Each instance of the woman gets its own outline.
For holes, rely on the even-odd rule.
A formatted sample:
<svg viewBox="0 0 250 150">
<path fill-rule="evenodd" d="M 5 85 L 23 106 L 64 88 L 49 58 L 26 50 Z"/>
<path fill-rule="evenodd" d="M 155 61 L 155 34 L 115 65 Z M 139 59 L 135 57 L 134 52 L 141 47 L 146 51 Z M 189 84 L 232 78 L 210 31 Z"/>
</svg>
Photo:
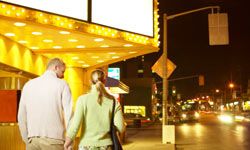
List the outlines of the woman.
<svg viewBox="0 0 250 150">
<path fill-rule="evenodd" d="M 91 78 L 92 84 L 90 93 L 80 96 L 77 101 L 76 108 L 75 112 L 70 125 L 67 131 L 66 139 L 64 147 L 67 150 L 71 148 L 74 139 L 77 134 L 81 125 L 81 132 L 80 137 L 79 150 L 90 150 L 94 149 L 103 150 L 112 150 L 112 142 L 110 134 L 110 124 L 112 112 L 113 101 L 114 97 L 107 92 L 104 85 L 105 79 L 105 73 L 101 70 L 96 70 L 91 73 Z M 122 133 L 125 129 L 125 125 L 123 116 L 120 104 L 116 100 L 116 104 L 114 118 L 114 124 L 119 132 Z"/>
</svg>

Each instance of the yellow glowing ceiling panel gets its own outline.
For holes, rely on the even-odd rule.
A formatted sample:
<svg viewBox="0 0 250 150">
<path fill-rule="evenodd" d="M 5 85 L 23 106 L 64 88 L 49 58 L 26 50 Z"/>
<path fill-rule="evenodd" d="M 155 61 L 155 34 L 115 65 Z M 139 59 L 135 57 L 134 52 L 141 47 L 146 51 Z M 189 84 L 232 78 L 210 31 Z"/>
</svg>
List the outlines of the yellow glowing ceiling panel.
<svg viewBox="0 0 250 150">
<path fill-rule="evenodd" d="M 69 66 L 86 68 L 89 67 L 96 67 L 106 65 L 123 60 L 145 54 L 158 51 L 157 42 L 158 34 L 155 35 L 155 38 L 150 38 L 134 34 L 128 33 L 105 27 L 103 27 L 58 16 L 28 9 L 26 8 L 18 7 L 6 4 L 0 3 L 0 34 L 23 46 L 27 47 L 35 53 L 43 55 L 50 58 L 53 57 L 60 57 L 64 59 Z"/>
<path fill-rule="evenodd" d="M 123 45 L 127 43 L 118 42 L 114 42 L 116 41 L 106 39 L 98 42 L 98 37 L 75 32 L 76 31 L 66 31 L 62 29 L 58 28 L 54 28 L 38 25 L 36 24 L 26 23 L 26 25 L 21 27 L 13 25 L 17 22 L 12 20 L 7 20 L 1 19 L 0 22 L 1 27 L 0 29 L 0 33 L 4 35 L 7 33 L 13 33 L 16 35 L 7 37 L 15 41 L 16 41 L 25 46 L 32 49 L 32 47 L 37 47 L 40 49 L 53 49 L 54 46 L 60 46 L 64 49 L 71 48 L 77 48 L 77 46 L 84 46 L 85 48 L 89 48 L 100 47 L 104 45 L 108 45 L 111 47 L 117 47 Z M 94 40 L 97 39 L 97 41 Z"/>
</svg>

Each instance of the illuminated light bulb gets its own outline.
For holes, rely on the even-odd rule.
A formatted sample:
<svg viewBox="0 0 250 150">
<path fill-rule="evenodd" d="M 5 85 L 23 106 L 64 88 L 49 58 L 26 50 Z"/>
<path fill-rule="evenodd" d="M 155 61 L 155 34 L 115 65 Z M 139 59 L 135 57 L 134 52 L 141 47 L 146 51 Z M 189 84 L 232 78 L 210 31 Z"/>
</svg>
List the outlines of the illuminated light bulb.
<svg viewBox="0 0 250 150">
<path fill-rule="evenodd" d="M 52 43 L 54 41 L 49 39 L 44 39 L 43 42 L 48 43 Z"/>
<path fill-rule="evenodd" d="M 48 19 L 44 19 L 43 21 L 44 23 L 48 23 Z"/>
<path fill-rule="evenodd" d="M 9 10 L 5 12 L 7 13 L 5 14 L 10 15 L 11 12 Z"/>
<path fill-rule="evenodd" d="M 4 8 L 7 6 L 3 4 L 2 4 L 1 8 L 5 9 Z"/>
<path fill-rule="evenodd" d="M 100 42 L 105 40 L 101 38 L 97 38 L 93 40 L 96 42 Z"/>
<path fill-rule="evenodd" d="M 77 42 L 79 40 L 74 39 L 70 39 L 67 41 L 72 42 Z"/>
<path fill-rule="evenodd" d="M 29 48 L 33 49 L 31 50 L 36 50 L 40 48 L 38 47 L 34 46 Z"/>
<path fill-rule="evenodd" d="M 71 33 L 67 31 L 61 31 L 58 33 L 66 35 Z"/>
<path fill-rule="evenodd" d="M 100 47 L 104 48 L 108 48 L 110 46 L 108 45 L 101 45 Z"/>
<path fill-rule="evenodd" d="M 117 53 L 115 52 L 110 52 L 107 54 L 111 54 L 112 55 Z"/>
<path fill-rule="evenodd" d="M 23 40 L 19 40 L 18 43 L 24 44 L 29 43 L 27 41 Z"/>
<path fill-rule="evenodd" d="M 80 63 L 82 63 L 80 64 L 85 63 L 85 62 L 81 60 L 77 62 Z"/>
<path fill-rule="evenodd" d="M 68 27 L 71 28 L 74 26 L 72 24 L 68 24 Z"/>
<path fill-rule="evenodd" d="M 99 58 L 99 56 L 92 56 L 91 58 L 95 59 Z"/>
<path fill-rule="evenodd" d="M 112 56 L 112 59 L 121 58 L 118 56 Z"/>
<path fill-rule="evenodd" d="M 127 47 L 132 47 L 134 45 L 130 44 L 125 44 L 122 46 Z"/>
<path fill-rule="evenodd" d="M 97 62 L 102 63 L 100 62 L 104 62 L 104 60 L 97 60 Z"/>
<path fill-rule="evenodd" d="M 76 48 L 85 48 L 85 46 L 83 45 L 80 45 L 76 46 Z"/>
<path fill-rule="evenodd" d="M 38 32 L 36 31 L 31 33 L 34 35 L 42 35 L 42 32 Z"/>
<path fill-rule="evenodd" d="M 135 51 L 131 51 L 128 53 L 133 54 L 138 53 Z"/>
<path fill-rule="evenodd" d="M 25 24 L 27 23 L 19 22 L 15 22 L 14 25 L 20 27 L 27 25 Z"/>
<path fill-rule="evenodd" d="M 13 33 L 6 33 L 3 35 L 10 37 L 12 37 L 16 35 Z"/>
<path fill-rule="evenodd" d="M 85 67 L 89 67 L 91 65 L 85 64 L 81 66 Z"/>
<path fill-rule="evenodd" d="M 54 49 L 61 49 L 63 47 L 61 46 L 53 46 Z"/>
<path fill-rule="evenodd" d="M 16 7 L 12 7 L 12 10 L 16 10 Z"/>
<path fill-rule="evenodd" d="M 71 58 L 74 60 L 78 60 L 80 58 L 76 56 L 75 56 Z"/>
<path fill-rule="evenodd" d="M 22 15 L 20 13 L 16 13 L 17 18 L 18 17 Z"/>
</svg>

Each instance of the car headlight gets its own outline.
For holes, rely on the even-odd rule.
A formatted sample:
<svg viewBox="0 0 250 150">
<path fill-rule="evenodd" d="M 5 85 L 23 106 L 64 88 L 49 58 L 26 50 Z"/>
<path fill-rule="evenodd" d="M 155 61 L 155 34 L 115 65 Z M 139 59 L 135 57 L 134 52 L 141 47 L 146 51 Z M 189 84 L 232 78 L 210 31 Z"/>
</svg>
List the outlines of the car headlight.
<svg viewBox="0 0 250 150">
<path fill-rule="evenodd" d="M 244 120 L 244 116 L 235 116 L 235 120 L 240 121 Z"/>
<path fill-rule="evenodd" d="M 197 118 L 201 117 L 200 116 L 198 112 L 195 112 L 195 117 Z"/>
<path fill-rule="evenodd" d="M 182 114 L 182 118 L 186 118 L 188 116 L 186 114 Z"/>
<path fill-rule="evenodd" d="M 219 118 L 219 120 L 225 123 L 232 123 L 233 122 L 233 118 L 231 116 L 227 115 L 221 115 L 217 118 Z"/>
</svg>

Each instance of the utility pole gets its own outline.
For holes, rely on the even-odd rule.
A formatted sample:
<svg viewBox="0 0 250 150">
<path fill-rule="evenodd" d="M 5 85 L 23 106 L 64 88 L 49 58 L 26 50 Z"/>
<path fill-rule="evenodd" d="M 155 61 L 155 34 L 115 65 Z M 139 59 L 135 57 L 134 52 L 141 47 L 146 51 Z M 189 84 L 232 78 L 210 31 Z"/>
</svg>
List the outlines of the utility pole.
<svg viewBox="0 0 250 150">
<path fill-rule="evenodd" d="M 167 101 L 168 95 L 168 90 L 167 71 L 167 43 L 167 21 L 171 19 L 173 19 L 177 17 L 205 10 L 207 10 L 211 9 L 213 13 L 214 8 L 215 10 L 216 8 L 218 13 L 220 8 L 219 6 L 207 6 L 209 7 L 205 7 L 188 11 L 187 11 L 173 15 L 168 16 L 166 13 L 164 13 L 163 18 L 163 27 L 164 25 L 163 32 L 163 62 L 166 63 L 163 67 L 163 106 L 162 111 L 163 115 L 162 130 L 162 143 L 167 144 L 174 144 L 175 142 L 175 129 L 174 125 L 168 125 L 168 99 Z"/>
</svg>

